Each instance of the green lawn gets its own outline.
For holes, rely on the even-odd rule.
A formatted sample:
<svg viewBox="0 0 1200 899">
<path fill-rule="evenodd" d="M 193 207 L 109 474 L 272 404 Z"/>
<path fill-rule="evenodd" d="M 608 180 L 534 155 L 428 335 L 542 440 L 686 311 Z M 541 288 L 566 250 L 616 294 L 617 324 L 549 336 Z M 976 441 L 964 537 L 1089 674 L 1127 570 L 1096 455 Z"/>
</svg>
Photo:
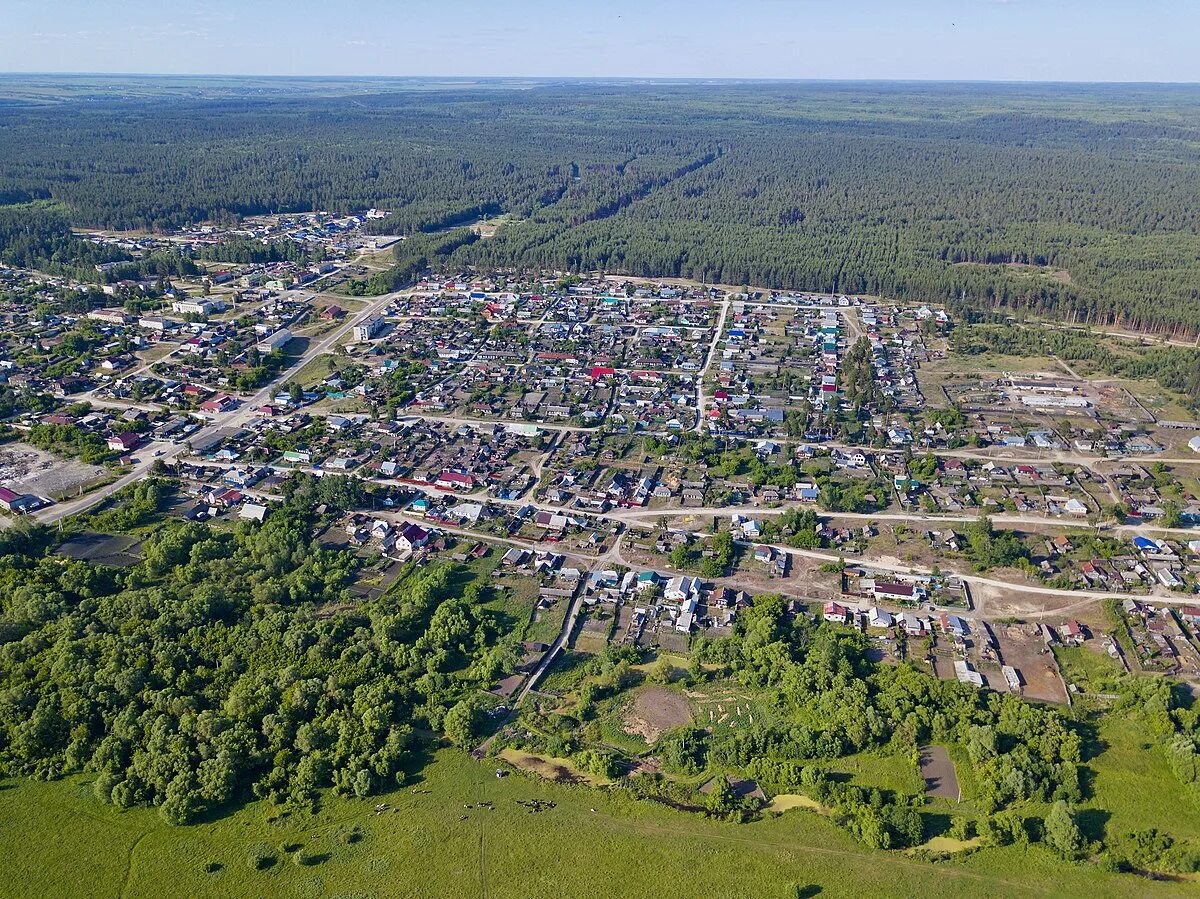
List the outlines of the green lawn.
<svg viewBox="0 0 1200 899">
<path fill-rule="evenodd" d="M 491 765 L 473 763 L 459 752 L 444 751 L 424 770 L 420 796 L 406 789 L 366 800 L 328 799 L 319 813 L 272 820 L 272 808 L 257 802 L 210 823 L 171 829 L 151 809 L 120 813 L 94 800 L 81 777 L 60 783 L 18 782 L 0 791 L 0 853 L 4 895 L 16 897 L 247 897 L 550 897 L 599 896 L 796 897 L 798 887 L 823 897 L 898 896 L 1133 896 L 1188 895 L 1187 886 L 1103 874 L 1085 865 L 1064 864 L 1041 849 L 987 849 L 957 861 L 930 864 L 896 854 L 865 851 L 832 822 L 803 809 L 744 826 L 715 822 L 599 790 L 551 785 L 529 777 L 494 778 Z M 554 800 L 556 808 L 533 815 L 515 801 L 534 798 Z M 249 859 L 256 848 L 278 858 L 267 870 L 255 870 Z M 293 859 L 296 845 L 316 863 L 298 866 Z M 494 811 L 463 807 L 483 800 L 494 802 Z M 374 807 L 380 800 L 399 810 L 376 815 Z"/>
<path fill-rule="evenodd" d="M 537 614 L 537 620 L 530 622 L 525 634 L 525 640 L 550 644 L 557 638 L 561 631 L 570 605 L 570 600 L 565 598 L 559 598 L 552 607 L 540 609 Z"/>
</svg>

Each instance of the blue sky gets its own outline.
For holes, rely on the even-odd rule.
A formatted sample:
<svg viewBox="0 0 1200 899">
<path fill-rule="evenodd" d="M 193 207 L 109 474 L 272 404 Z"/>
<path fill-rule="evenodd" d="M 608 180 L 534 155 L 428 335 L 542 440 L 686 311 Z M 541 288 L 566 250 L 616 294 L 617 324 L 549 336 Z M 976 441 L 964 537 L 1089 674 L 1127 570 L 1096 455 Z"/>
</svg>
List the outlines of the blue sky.
<svg viewBox="0 0 1200 899">
<path fill-rule="evenodd" d="M 845 78 L 1200 82 L 1200 0 L 593 0 L 341 0 L 106 0 L 0 0 L 0 70 L 244 74 Z"/>
</svg>

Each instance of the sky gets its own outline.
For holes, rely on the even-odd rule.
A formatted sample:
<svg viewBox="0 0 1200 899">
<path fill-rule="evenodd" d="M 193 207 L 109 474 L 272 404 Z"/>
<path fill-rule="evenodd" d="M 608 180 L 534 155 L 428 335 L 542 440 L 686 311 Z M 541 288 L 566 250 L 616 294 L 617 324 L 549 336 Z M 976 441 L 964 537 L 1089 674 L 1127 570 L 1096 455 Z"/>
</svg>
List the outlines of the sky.
<svg viewBox="0 0 1200 899">
<path fill-rule="evenodd" d="M 282 75 L 465 76 L 993 80 L 1004 81 L 1200 81 L 1200 0 L 391 0 L 102 0 L 0 0 L 0 71 Z"/>
</svg>

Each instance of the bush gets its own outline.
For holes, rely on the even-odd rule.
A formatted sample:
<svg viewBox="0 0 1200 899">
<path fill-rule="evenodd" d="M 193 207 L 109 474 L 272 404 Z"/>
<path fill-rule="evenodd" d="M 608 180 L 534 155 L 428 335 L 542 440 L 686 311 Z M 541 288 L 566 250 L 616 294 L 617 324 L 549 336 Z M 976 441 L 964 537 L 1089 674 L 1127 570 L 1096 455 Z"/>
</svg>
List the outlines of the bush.
<svg viewBox="0 0 1200 899">
<path fill-rule="evenodd" d="M 265 870 L 276 864 L 276 856 L 268 846 L 255 846 L 250 849 L 247 856 L 248 866 L 253 870 Z"/>
</svg>

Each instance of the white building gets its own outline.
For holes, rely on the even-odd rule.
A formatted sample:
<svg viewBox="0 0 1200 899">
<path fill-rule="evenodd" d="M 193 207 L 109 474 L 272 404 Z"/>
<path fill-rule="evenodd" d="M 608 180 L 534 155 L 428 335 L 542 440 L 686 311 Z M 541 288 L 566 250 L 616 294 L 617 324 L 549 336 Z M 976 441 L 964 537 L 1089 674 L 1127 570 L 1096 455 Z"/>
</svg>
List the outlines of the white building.
<svg viewBox="0 0 1200 899">
<path fill-rule="evenodd" d="M 216 299 L 188 299 L 174 301 L 172 305 L 173 311 L 179 314 L 188 314 L 206 316 L 214 312 L 222 312 L 226 307 L 224 301 Z"/>
<path fill-rule="evenodd" d="M 372 317 L 364 322 L 354 326 L 354 340 L 360 342 L 364 342 L 373 339 L 383 328 L 385 323 L 383 319 L 379 317 Z"/>
<path fill-rule="evenodd" d="M 291 331 L 285 328 L 281 328 L 260 341 L 257 345 L 257 349 L 262 353 L 270 353 L 276 350 L 280 350 L 290 342 L 293 336 Z"/>
</svg>

